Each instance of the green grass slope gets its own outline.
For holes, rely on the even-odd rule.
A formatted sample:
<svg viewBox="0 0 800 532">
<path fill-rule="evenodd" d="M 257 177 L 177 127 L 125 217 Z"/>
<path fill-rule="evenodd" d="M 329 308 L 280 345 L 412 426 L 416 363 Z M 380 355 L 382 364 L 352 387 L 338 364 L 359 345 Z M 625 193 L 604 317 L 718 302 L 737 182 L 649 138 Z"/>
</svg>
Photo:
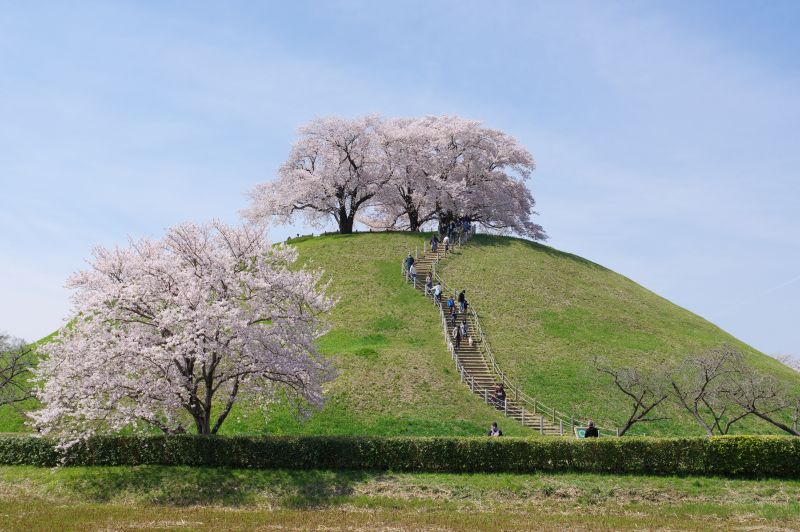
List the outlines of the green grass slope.
<svg viewBox="0 0 800 532">
<path fill-rule="evenodd" d="M 401 259 L 421 241 L 420 235 L 376 233 L 362 233 L 291 240 L 291 244 L 298 248 L 301 262 L 313 268 L 321 268 L 332 282 L 331 293 L 339 302 L 329 317 L 333 329 L 320 340 L 319 347 L 324 354 L 335 358 L 341 374 L 327 388 L 328 402 L 322 411 L 313 414 L 307 419 L 298 419 L 285 408 L 276 408 L 266 419 L 266 431 L 273 433 L 416 435 L 481 435 L 491 422 L 502 416 L 482 403 L 462 384 L 445 347 L 437 310 L 403 280 L 400 274 Z M 227 425 L 227 432 L 261 431 L 253 416 L 239 416 L 239 420 Z M 526 428 L 507 422 L 500 425 L 510 434 L 523 435 L 532 433 Z"/>
<path fill-rule="evenodd" d="M 300 263 L 325 272 L 325 280 L 331 279 L 330 295 L 338 299 L 338 304 L 328 317 L 332 330 L 318 341 L 321 352 L 335 359 L 340 375 L 325 389 L 328 400 L 322 411 L 312 412 L 309 417 L 299 416 L 294 408 L 278 403 L 262 408 L 245 400 L 234 408 L 220 431 L 225 434 L 421 435 L 474 435 L 484 433 L 492 421 L 497 420 L 508 435 L 530 435 L 529 429 L 499 419 L 501 415 L 481 402 L 460 381 L 445 346 L 436 309 L 404 282 L 400 274 L 401 259 L 422 240 L 419 235 L 367 233 L 295 239 L 290 242 L 300 251 Z M 1 407 L 0 412 L 0 433 L 25 431 L 24 414 L 10 407 Z"/>
<path fill-rule="evenodd" d="M 367 233 L 295 239 L 291 242 L 300 252 L 300 263 L 325 270 L 325 279 L 332 280 L 330 294 L 340 301 L 328 318 L 333 329 L 318 342 L 322 353 L 335 359 L 340 375 L 326 387 L 327 402 L 323 409 L 306 417 L 298 416 L 295 409 L 279 402 L 263 409 L 246 401 L 236 406 L 220 431 L 226 434 L 428 435 L 480 435 L 501 415 L 481 402 L 460 381 L 445 346 L 436 309 L 404 282 L 400 274 L 401 259 L 422 240 L 419 235 Z M 0 406 L 0 433 L 26 431 L 22 410 Z M 529 435 L 532 431 L 519 425 L 501 422 L 501 426 L 508 435 Z"/>
<path fill-rule="evenodd" d="M 483 327 L 499 365 L 527 392 L 545 403 L 568 413 L 594 418 L 597 423 L 618 427 L 627 416 L 630 407 L 621 394 L 592 369 L 591 359 L 596 354 L 615 364 L 653 369 L 679 361 L 683 356 L 727 343 L 744 352 L 748 363 L 796 386 L 800 383 L 797 373 L 739 341 L 713 324 L 657 295 L 616 273 L 580 257 L 520 239 L 479 235 L 459 255 L 448 261 L 440 271 L 449 285 L 466 289 L 467 298 L 478 312 Z M 633 427 L 632 433 L 681 435 L 700 434 L 693 421 L 672 405 L 665 405 L 662 411 L 673 419 L 665 422 L 642 424 Z M 762 422 L 745 420 L 740 428 L 749 432 L 776 432 Z"/>
<path fill-rule="evenodd" d="M 577 416 L 592 417 L 602 425 L 615 426 L 622 422 L 629 408 L 624 398 L 590 367 L 591 356 L 599 354 L 615 364 L 654 368 L 675 362 L 687 354 L 728 343 L 744 351 L 750 363 L 784 380 L 799 384 L 797 374 L 770 358 L 745 345 L 707 321 L 675 305 L 614 272 L 579 257 L 523 240 L 480 235 L 439 267 L 448 283 L 467 290 L 468 299 L 476 308 L 497 360 L 514 381 L 546 404 Z M 532 435 L 531 431 L 503 417 L 476 398 L 461 384 L 445 347 L 436 309 L 403 281 L 399 274 L 401 258 L 422 244 L 424 235 L 403 233 L 362 233 L 291 240 L 300 252 L 300 263 L 323 270 L 339 303 L 329 316 L 331 331 L 319 340 L 321 352 L 334 358 L 341 375 L 326 387 L 328 401 L 323 409 L 301 418 L 287 405 L 273 404 L 264 409 L 245 400 L 237 406 L 221 430 L 225 434 L 479 435 L 496 419 L 508 435 Z M 635 427 L 631 432 L 664 435 L 700 435 L 693 421 L 671 405 L 663 411 L 672 417 L 669 421 Z M 0 432 L 25 431 L 24 415 L 8 406 L 0 409 Z M 776 432 L 759 421 L 747 421 L 741 428 L 749 432 Z"/>
</svg>

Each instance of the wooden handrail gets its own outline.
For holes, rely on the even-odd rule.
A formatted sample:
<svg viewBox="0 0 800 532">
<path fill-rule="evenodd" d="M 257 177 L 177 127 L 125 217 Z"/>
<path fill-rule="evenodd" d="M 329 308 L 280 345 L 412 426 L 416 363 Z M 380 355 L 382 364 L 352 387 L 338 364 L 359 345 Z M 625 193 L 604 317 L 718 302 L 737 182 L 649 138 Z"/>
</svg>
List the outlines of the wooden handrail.
<svg viewBox="0 0 800 532">
<path fill-rule="evenodd" d="M 479 318 L 474 306 L 470 306 L 469 312 L 473 319 L 482 351 L 490 369 L 499 379 L 509 395 L 513 393 L 515 402 L 521 411 L 522 420 L 527 416 L 541 416 L 539 431 L 543 430 L 543 416 L 549 416 L 554 424 L 558 423 L 562 436 L 564 425 L 569 426 L 571 432 L 573 427 L 585 425 L 580 418 L 563 413 L 555 408 L 549 407 L 528 394 L 513 382 L 498 365 L 488 341 L 480 324 Z M 442 322 L 444 338 L 449 351 L 462 380 L 469 380 L 468 385 L 474 390 L 474 380 L 465 370 L 460 362 L 448 333 L 447 319 L 443 305 L 438 303 L 432 291 L 428 295 L 433 299 L 433 303 L 438 306 Z M 457 245 L 460 249 L 476 233 L 474 229 L 466 233 L 460 232 L 458 242 L 450 242 L 450 249 L 453 250 Z M 452 289 L 435 270 L 435 265 L 431 273 L 431 281 L 440 283 L 443 297 Z M 598 430 L 612 436 L 618 432 L 614 429 L 604 428 L 597 426 Z M 436 260 L 434 264 L 438 264 L 440 260 L 440 253 L 437 249 Z M 410 282 L 410 278 L 403 268 L 403 276 Z M 526 406 L 530 409 L 530 413 L 525 411 Z M 487 394 L 484 392 L 484 399 L 487 400 Z M 453 289 L 453 293 L 457 295 L 457 290 Z"/>
</svg>

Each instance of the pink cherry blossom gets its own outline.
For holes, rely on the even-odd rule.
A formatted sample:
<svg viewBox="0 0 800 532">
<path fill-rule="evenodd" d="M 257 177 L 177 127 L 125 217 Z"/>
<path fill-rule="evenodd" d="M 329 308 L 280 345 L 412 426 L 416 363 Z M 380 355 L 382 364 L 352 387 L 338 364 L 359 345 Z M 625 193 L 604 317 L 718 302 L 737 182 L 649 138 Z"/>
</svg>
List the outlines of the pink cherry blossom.
<svg viewBox="0 0 800 532">
<path fill-rule="evenodd" d="M 419 230 L 427 224 L 437 221 L 441 225 L 466 217 L 492 231 L 515 233 L 535 239 L 547 239 L 542 227 L 532 222 L 535 201 L 527 185 L 535 165 L 532 155 L 511 136 L 501 131 L 484 127 L 480 122 L 451 116 L 384 119 L 372 115 L 355 119 L 333 118 L 317 119 L 300 129 L 300 136 L 280 170 L 277 181 L 259 185 L 251 193 L 252 203 L 243 213 L 251 220 L 275 220 L 279 223 L 289 222 L 299 212 L 313 225 L 322 226 L 333 219 L 342 233 L 352 232 L 355 220 L 374 228 Z"/>
<path fill-rule="evenodd" d="M 74 312 L 55 340 L 43 347 L 46 357 L 37 368 L 38 396 L 44 407 L 31 415 L 40 431 L 75 438 L 131 427 L 154 426 L 169 434 L 193 430 L 202 434 L 216 434 L 237 401 L 263 399 L 279 389 L 289 391 L 313 406 L 322 404 L 322 384 L 334 377 L 330 363 L 317 352 L 314 341 L 325 331 L 321 316 L 334 305 L 320 285 L 321 272 L 296 268 L 297 251 L 285 245 L 270 246 L 262 226 L 244 225 L 238 228 L 215 222 L 204 225 L 189 224 L 172 227 L 162 239 L 131 241 L 127 247 L 114 249 L 96 248 L 88 268 L 73 275 L 67 285 L 73 289 Z"/>
<path fill-rule="evenodd" d="M 251 193 L 252 205 L 243 212 L 247 218 L 256 221 L 274 218 L 280 223 L 290 222 L 296 213 L 301 213 L 310 224 L 321 227 L 332 218 L 336 222 L 340 233 L 351 233 L 358 210 L 367 208 L 378 191 L 389 180 L 381 172 L 374 140 L 374 130 L 380 122 L 379 117 L 371 115 L 351 120 L 335 117 L 317 119 L 299 129 L 300 138 L 292 147 L 288 158 L 278 171 L 279 177 L 275 182 L 258 185 Z"/>
</svg>

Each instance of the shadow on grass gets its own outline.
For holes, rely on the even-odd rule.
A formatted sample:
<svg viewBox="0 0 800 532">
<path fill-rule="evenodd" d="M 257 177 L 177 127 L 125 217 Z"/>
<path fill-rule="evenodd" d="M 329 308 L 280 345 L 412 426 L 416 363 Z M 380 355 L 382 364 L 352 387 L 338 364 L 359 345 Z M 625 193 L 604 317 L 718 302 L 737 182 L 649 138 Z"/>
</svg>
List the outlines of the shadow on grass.
<svg viewBox="0 0 800 532">
<path fill-rule="evenodd" d="M 354 485 L 368 478 L 378 478 L 380 473 L 353 471 L 329 471 L 245 470 L 214 468 L 140 466 L 136 467 L 82 468 L 66 468 L 59 471 L 62 476 L 61 485 L 72 494 L 85 501 L 103 503 L 121 500 L 132 500 L 153 504 L 176 506 L 210 505 L 231 506 L 251 505 L 260 501 L 278 502 L 285 507 L 301 509 L 323 507 L 339 504 L 354 492 Z"/>
</svg>

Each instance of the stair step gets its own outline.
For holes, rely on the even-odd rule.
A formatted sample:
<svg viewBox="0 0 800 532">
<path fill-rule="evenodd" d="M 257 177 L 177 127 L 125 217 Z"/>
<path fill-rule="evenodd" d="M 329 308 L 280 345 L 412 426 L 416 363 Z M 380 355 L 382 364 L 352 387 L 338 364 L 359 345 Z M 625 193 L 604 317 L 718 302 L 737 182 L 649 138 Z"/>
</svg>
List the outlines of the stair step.
<svg viewBox="0 0 800 532">
<path fill-rule="evenodd" d="M 498 384 L 497 377 L 490 368 L 484 354 L 483 344 L 476 336 L 478 328 L 478 319 L 470 312 L 462 313 L 456 303 L 455 324 L 460 326 L 466 319 L 468 330 L 467 337 L 472 336 L 473 345 L 469 346 L 465 336 L 455 354 L 462 369 L 466 384 L 472 387 L 475 394 L 483 399 L 491 399 Z M 490 404 L 507 417 L 546 435 L 561 435 L 561 428 L 544 414 L 530 412 L 525 405 L 516 402 L 509 398 L 506 405 Z M 448 252 L 444 252 L 444 245 L 440 243 L 438 250 L 434 253 L 429 247 L 415 261 L 417 276 L 415 288 L 433 300 L 433 295 L 426 292 L 425 281 L 439 262 L 455 251 L 453 242 Z M 451 293 L 443 292 L 437 307 L 445 315 L 448 334 L 454 325 L 446 303 Z M 563 433 L 568 434 L 566 426 Z"/>
</svg>

